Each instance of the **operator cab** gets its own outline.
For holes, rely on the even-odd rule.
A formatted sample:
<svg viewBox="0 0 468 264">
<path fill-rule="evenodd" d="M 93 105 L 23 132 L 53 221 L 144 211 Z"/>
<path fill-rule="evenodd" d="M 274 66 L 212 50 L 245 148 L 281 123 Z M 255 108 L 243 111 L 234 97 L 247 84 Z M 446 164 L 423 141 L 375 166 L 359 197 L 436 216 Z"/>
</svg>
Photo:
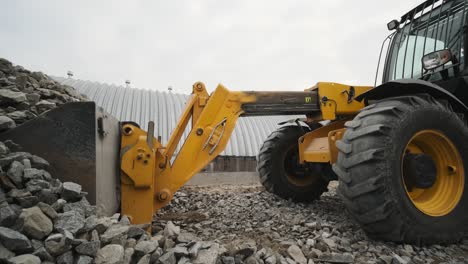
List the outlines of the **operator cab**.
<svg viewBox="0 0 468 264">
<path fill-rule="evenodd" d="M 403 79 L 419 79 L 435 83 L 453 94 L 464 102 L 468 102 L 468 73 L 465 69 L 466 59 L 464 52 L 467 46 L 466 33 L 467 0 L 428 0 L 418 6 L 401 17 L 400 21 L 394 20 L 387 24 L 389 30 L 396 30 L 386 39 L 390 39 L 383 74 L 383 83 L 394 80 Z"/>
</svg>

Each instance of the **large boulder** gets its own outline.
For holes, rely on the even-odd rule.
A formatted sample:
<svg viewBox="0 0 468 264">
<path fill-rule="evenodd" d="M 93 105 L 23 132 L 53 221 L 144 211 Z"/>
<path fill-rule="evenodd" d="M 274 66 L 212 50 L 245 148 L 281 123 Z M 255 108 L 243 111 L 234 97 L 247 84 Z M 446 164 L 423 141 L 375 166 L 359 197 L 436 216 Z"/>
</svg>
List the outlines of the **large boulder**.
<svg viewBox="0 0 468 264">
<path fill-rule="evenodd" d="M 12 264 L 40 264 L 41 262 L 40 258 L 34 255 L 30 254 L 23 254 L 25 255 L 20 255 L 9 259 L 8 262 Z"/>
<path fill-rule="evenodd" d="M 13 161 L 10 166 L 10 167 L 7 172 L 7 175 L 17 187 L 21 187 L 22 185 L 23 178 L 24 166 L 21 162 L 17 161 Z"/>
<path fill-rule="evenodd" d="M 71 182 L 64 182 L 62 188 L 62 198 L 66 200 L 66 201 L 73 202 L 78 201 L 82 198 L 82 194 L 81 192 L 82 188 L 81 185 Z"/>
<path fill-rule="evenodd" d="M 24 235 L 12 229 L 4 227 L 0 227 L 0 242 L 8 249 L 14 252 L 19 253 L 26 253 L 31 252 L 33 248 L 32 247 L 31 241 Z"/>
<path fill-rule="evenodd" d="M 0 89 L 0 102 L 3 104 L 15 104 L 23 102 L 26 102 L 27 100 L 25 93 L 21 92 L 17 92 L 6 89 Z"/>
<path fill-rule="evenodd" d="M 53 226 L 52 222 L 42 211 L 39 207 L 35 206 L 30 208 L 24 209 L 20 216 L 24 222 L 23 226 L 23 230 L 25 234 L 32 238 L 38 239 L 40 240 L 49 235 L 53 230 Z"/>
<path fill-rule="evenodd" d="M 96 256 L 101 244 L 100 241 L 87 241 L 82 243 L 74 249 L 76 250 L 75 251 L 80 254 L 89 256 L 94 257 Z"/>
<path fill-rule="evenodd" d="M 14 120 L 7 116 L 0 116 L 0 132 L 8 130 L 16 127 L 16 124 Z"/>
<path fill-rule="evenodd" d="M 0 203 L 0 226 L 9 227 L 13 225 L 14 225 L 20 214 L 20 211 L 16 210 L 6 202 L 2 202 L 4 203 Z"/>
<path fill-rule="evenodd" d="M 48 189 L 50 187 L 50 183 L 44 180 L 37 179 L 33 179 L 26 183 L 26 188 L 29 192 L 34 193 L 40 192 L 40 191 L 44 189 Z"/>
<path fill-rule="evenodd" d="M 85 218 L 79 212 L 73 211 L 69 211 L 62 213 L 57 216 L 54 221 L 54 226 L 57 231 L 62 231 L 67 230 L 73 234 L 76 234 L 79 230 L 83 228 L 85 223 Z"/>
<path fill-rule="evenodd" d="M 63 232 L 65 233 L 57 234 L 53 234 L 48 237 L 45 241 L 44 244 L 46 249 L 51 255 L 56 256 L 60 255 L 71 249 L 72 247 L 71 242 L 72 244 L 73 236 L 68 232 Z"/>
<path fill-rule="evenodd" d="M 38 156 L 34 155 L 33 154 L 31 158 L 32 166 L 33 168 L 42 169 L 47 169 L 50 165 L 48 161 Z"/>
<path fill-rule="evenodd" d="M 151 241 L 142 241 L 136 244 L 134 253 L 137 258 L 143 257 L 143 256 L 147 254 L 151 254 L 153 252 L 157 249 L 159 245 L 157 241 L 153 241 L 149 240 Z"/>
<path fill-rule="evenodd" d="M 68 203 L 64 205 L 63 210 L 64 212 L 71 211 L 75 211 L 81 214 L 85 218 L 95 214 L 95 207 L 90 205 L 88 201 L 84 196 L 80 201 L 72 203 Z"/>
<path fill-rule="evenodd" d="M 58 215 L 56 211 L 48 204 L 41 202 L 40 201 L 37 205 L 45 215 L 46 215 L 51 219 L 55 219 Z"/>
<path fill-rule="evenodd" d="M 97 256 L 95 260 L 95 264 L 119 264 L 123 262 L 124 256 L 124 248 L 120 245 L 115 244 L 111 244 L 102 248 L 97 252 Z"/>
<path fill-rule="evenodd" d="M 127 233 L 129 229 L 129 226 L 125 225 L 113 225 L 105 231 L 101 236 L 101 241 L 105 244 L 109 243 L 113 241 L 118 240 L 124 236 L 126 236 Z"/>
</svg>

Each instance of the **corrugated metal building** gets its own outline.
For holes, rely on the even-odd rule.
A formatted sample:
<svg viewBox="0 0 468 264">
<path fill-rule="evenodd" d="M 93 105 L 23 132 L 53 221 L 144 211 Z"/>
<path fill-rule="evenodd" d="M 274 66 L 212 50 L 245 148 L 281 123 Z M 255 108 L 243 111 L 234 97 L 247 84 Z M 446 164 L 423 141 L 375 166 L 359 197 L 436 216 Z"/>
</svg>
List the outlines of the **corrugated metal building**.
<svg viewBox="0 0 468 264">
<path fill-rule="evenodd" d="M 154 121 L 156 126 L 155 135 L 160 136 L 164 145 L 167 142 L 171 133 L 175 127 L 184 108 L 189 95 L 133 88 L 75 79 L 71 78 L 56 77 L 52 77 L 60 83 L 71 86 L 87 96 L 90 100 L 94 101 L 101 107 L 121 121 L 133 121 L 139 124 L 142 128 L 146 129 L 148 121 Z M 261 116 L 259 117 L 244 117 L 240 118 L 225 150 L 215 161 L 209 169 L 217 171 L 250 171 L 254 170 L 256 165 L 255 158 L 262 143 L 267 138 L 269 134 L 278 128 L 278 123 L 295 117 L 288 116 Z"/>
</svg>

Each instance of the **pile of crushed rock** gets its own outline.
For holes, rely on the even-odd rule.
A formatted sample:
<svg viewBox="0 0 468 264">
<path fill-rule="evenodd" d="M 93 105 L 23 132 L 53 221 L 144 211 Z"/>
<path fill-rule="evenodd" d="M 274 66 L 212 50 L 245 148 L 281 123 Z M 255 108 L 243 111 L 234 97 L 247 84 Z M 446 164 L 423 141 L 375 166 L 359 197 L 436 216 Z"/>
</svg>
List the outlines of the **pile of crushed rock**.
<svg viewBox="0 0 468 264">
<path fill-rule="evenodd" d="M 42 158 L 26 152 L 13 152 L 9 149 L 20 149 L 13 142 L 8 141 L 0 144 L 0 263 L 26 263 L 30 264 L 43 263 L 74 263 L 78 264 L 97 263 L 136 263 L 141 264 L 158 263 L 165 264 L 188 263 L 215 263 L 218 256 L 220 245 L 213 242 L 201 241 L 193 234 L 182 231 L 170 221 L 153 236 L 145 231 L 148 227 L 144 225 L 131 225 L 128 217 L 117 214 L 110 217 L 96 215 L 96 207 L 89 204 L 80 185 L 72 182 L 61 182 L 48 172 L 49 163 Z"/>
<path fill-rule="evenodd" d="M 69 86 L 60 84 L 41 72 L 31 72 L 18 65 L 14 65 L 6 59 L 0 58 L 0 132 L 16 127 L 16 126 L 34 118 L 44 112 L 54 108 L 62 104 L 69 102 L 86 100 L 85 96 L 79 93 L 73 88 Z"/>
</svg>

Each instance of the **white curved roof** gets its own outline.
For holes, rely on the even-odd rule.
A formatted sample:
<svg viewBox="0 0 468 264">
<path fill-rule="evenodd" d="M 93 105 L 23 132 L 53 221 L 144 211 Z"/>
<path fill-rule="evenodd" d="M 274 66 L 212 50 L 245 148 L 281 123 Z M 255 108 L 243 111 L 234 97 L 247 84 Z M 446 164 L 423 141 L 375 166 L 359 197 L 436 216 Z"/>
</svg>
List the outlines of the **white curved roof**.
<svg viewBox="0 0 468 264">
<path fill-rule="evenodd" d="M 91 100 L 121 121 L 133 121 L 137 123 L 145 130 L 149 121 L 155 121 L 155 136 L 160 136 L 163 144 L 167 143 L 169 136 L 175 127 L 184 108 L 188 95 L 149 90 L 139 89 L 69 78 L 57 77 L 51 77 L 62 84 L 71 86 L 87 96 Z M 220 154 L 223 156 L 241 156 L 248 157 L 256 156 L 261 145 L 268 135 L 279 127 L 279 122 L 295 118 L 294 116 L 260 116 L 258 117 L 243 117 L 239 119 L 225 151 Z M 187 130 L 184 136 L 187 136 Z"/>
</svg>

